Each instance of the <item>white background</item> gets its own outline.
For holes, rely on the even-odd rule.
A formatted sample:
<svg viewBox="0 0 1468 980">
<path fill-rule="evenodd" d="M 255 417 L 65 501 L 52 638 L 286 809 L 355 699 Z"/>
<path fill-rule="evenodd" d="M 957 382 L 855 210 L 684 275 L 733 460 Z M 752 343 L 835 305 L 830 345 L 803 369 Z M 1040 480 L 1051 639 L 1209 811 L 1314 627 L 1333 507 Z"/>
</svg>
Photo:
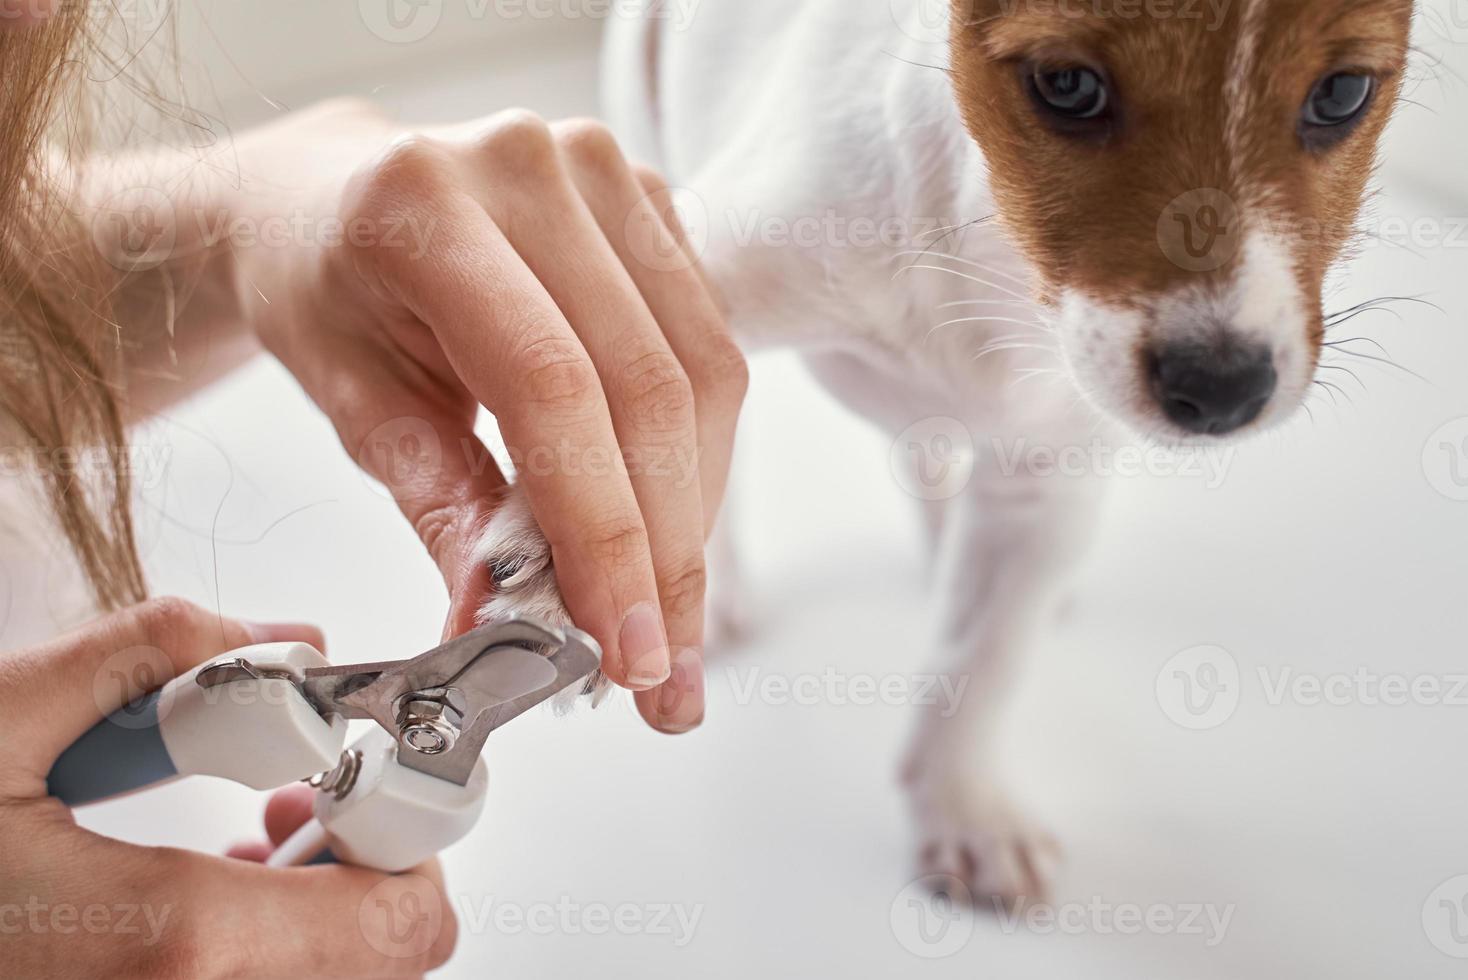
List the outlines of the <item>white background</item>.
<svg viewBox="0 0 1468 980">
<path fill-rule="evenodd" d="M 751 560 L 755 638 L 713 662 L 707 726 L 678 740 L 652 735 L 622 705 L 561 720 L 538 712 L 494 736 L 489 812 L 474 835 L 444 856 L 465 929 L 447 977 L 750 975 L 1021 977 L 1461 977 L 1468 944 L 1455 942 L 1433 890 L 1468 870 L 1464 778 L 1468 706 L 1272 703 L 1258 671 L 1323 677 L 1355 672 L 1448 678 L 1467 671 L 1468 503 L 1452 500 L 1451 460 L 1432 433 L 1468 413 L 1468 244 L 1369 248 L 1345 278 L 1333 307 L 1377 296 L 1429 294 L 1442 311 L 1411 306 L 1353 321 L 1425 380 L 1364 362 L 1347 401 L 1314 400 L 1314 416 L 1239 449 L 1217 490 L 1185 477 L 1117 479 L 1097 546 L 1075 575 L 1074 601 L 1037 650 L 1008 726 L 1013 784 L 1058 833 L 1069 851 L 1054 900 L 1083 924 L 1075 934 L 1008 928 L 999 917 L 955 915 L 941 945 L 924 945 L 910 917 L 910 844 L 894 771 L 911 709 L 846 703 L 739 703 L 738 690 L 755 676 L 909 677 L 923 672 L 928 610 L 916 518 L 888 471 L 888 442 L 831 405 L 786 355 L 760 357 L 742 435 L 736 525 Z M 435 573 L 388 500 L 354 471 L 324 423 L 278 366 L 262 360 L 156 426 L 149 437 L 170 465 L 145 494 L 144 535 L 154 585 L 240 616 L 320 622 L 339 661 L 402 657 L 432 645 L 445 607 Z M 366 31 L 356 3 L 204 3 L 213 36 L 185 24 L 185 52 L 214 76 L 207 103 L 237 127 L 330 93 L 371 94 L 411 119 L 454 120 L 520 102 L 550 114 L 594 111 L 594 22 L 479 17 L 447 0 L 440 28 L 418 44 L 388 45 Z M 1463 180 L 1464 81 L 1442 67 L 1401 114 L 1376 210 L 1444 225 L 1468 216 Z M 239 788 L 197 781 L 89 811 L 86 824 L 133 839 L 214 849 L 255 832 L 260 798 Z M 1157 679 L 1174 654 L 1207 643 L 1224 647 L 1239 671 L 1236 710 L 1214 728 L 1190 731 L 1170 718 Z M 493 909 L 676 906 L 700 919 L 688 944 L 655 932 L 590 936 L 562 916 L 548 935 L 495 927 Z M 55 561 L 28 565 L 17 544 L 6 553 L 12 612 L 0 641 L 14 646 L 72 615 Z M 1177 934 L 1118 935 L 1092 907 L 1130 903 L 1146 909 L 1234 908 L 1223 942 Z M 1460 27 L 1422 39 L 1464 73 L 1468 15 Z"/>
</svg>

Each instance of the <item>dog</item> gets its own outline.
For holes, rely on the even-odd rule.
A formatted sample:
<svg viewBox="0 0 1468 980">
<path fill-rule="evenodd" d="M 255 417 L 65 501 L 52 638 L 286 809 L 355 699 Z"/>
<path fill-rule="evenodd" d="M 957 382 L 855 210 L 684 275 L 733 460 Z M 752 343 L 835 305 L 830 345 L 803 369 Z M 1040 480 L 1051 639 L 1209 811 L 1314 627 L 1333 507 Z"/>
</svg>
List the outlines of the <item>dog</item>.
<svg viewBox="0 0 1468 980">
<path fill-rule="evenodd" d="M 1322 311 L 1328 276 L 1348 252 L 1384 127 L 1397 99 L 1409 47 L 1411 0 L 707 0 L 676 26 L 662 0 L 645 0 L 638 18 L 615 18 L 607 31 L 603 84 L 610 123 L 631 156 L 658 168 L 705 220 L 690 236 L 743 344 L 795 347 L 838 400 L 895 434 L 924 419 L 949 420 L 1001 443 L 1082 446 L 1103 424 L 1176 447 L 1209 447 L 1275 426 L 1297 413 L 1316 380 L 1329 321 Z M 1043 896 L 1057 854 L 1053 839 L 1006 793 L 992 748 L 1008 677 L 1093 525 L 1096 483 L 1011 471 L 981 452 L 961 490 L 922 501 L 942 581 L 935 670 L 971 679 L 958 712 L 920 716 L 903 771 L 916 822 L 920 871 L 956 879 L 976 896 L 1012 901 Z M 523 499 L 514 496 L 489 524 L 479 547 L 500 588 L 481 613 L 491 619 L 515 608 L 563 620 L 549 555 Z M 824 229 L 807 242 L 760 232 L 772 217 L 785 230 L 811 219 Z M 877 232 L 862 242 L 830 218 L 867 220 Z"/>
</svg>

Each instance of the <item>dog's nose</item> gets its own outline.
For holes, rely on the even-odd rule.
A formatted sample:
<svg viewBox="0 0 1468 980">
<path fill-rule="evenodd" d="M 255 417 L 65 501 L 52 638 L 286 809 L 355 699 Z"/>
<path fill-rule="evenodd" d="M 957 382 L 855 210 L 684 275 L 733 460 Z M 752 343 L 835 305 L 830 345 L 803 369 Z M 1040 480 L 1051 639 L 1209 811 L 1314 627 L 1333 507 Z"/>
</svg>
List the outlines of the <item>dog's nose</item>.
<svg viewBox="0 0 1468 980">
<path fill-rule="evenodd" d="M 1180 428 L 1192 433 L 1222 435 L 1242 428 L 1258 418 L 1275 390 L 1277 378 L 1270 349 L 1257 345 L 1184 343 L 1167 345 L 1154 351 L 1150 365 L 1152 390 L 1167 418 Z"/>
</svg>

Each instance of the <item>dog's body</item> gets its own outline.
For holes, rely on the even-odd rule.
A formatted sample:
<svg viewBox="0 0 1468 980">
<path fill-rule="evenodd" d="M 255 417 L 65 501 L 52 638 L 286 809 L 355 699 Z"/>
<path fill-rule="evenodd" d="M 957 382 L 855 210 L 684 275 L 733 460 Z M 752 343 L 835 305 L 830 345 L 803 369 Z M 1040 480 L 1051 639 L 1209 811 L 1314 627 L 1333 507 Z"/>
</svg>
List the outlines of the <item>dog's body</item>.
<svg viewBox="0 0 1468 980">
<path fill-rule="evenodd" d="M 692 192 L 681 210 L 708 273 L 724 294 L 733 327 L 744 344 L 801 347 L 814 374 L 843 402 L 896 436 L 924 419 L 951 418 L 982 439 L 1060 446 L 1082 444 L 1096 424 L 1069 389 L 1041 376 L 1014 386 L 1021 368 L 1054 368 L 1054 355 L 1034 314 L 1026 265 L 988 219 L 997 209 L 984 180 L 984 159 L 964 128 L 946 72 L 943 49 L 904 34 L 887 3 L 783 3 L 778 0 L 734 0 L 702 4 L 685 32 L 651 19 L 610 39 L 603 74 L 616 128 L 638 141 L 627 152 L 648 155 L 674 185 Z M 1014 896 L 1041 886 L 1043 835 L 1005 798 L 988 751 L 1011 660 L 1024 645 L 1019 634 L 1041 608 L 1065 558 L 1084 544 L 1088 485 L 990 472 L 997 460 L 984 453 L 973 476 L 955 498 L 923 501 L 942 557 L 936 672 L 972 677 L 956 716 L 922 718 L 903 773 L 912 795 L 924 870 L 958 876 L 983 893 Z M 919 439 L 913 467 L 942 462 L 923 457 L 935 449 Z M 993 322 L 942 323 L 987 316 Z"/>
<path fill-rule="evenodd" d="M 1086 446 L 1108 417 L 1170 441 L 1203 441 L 1284 417 L 1297 407 L 1314 372 L 1324 327 L 1318 311 L 1322 279 L 1358 209 L 1371 151 L 1349 145 L 1299 161 L 1269 113 L 1295 96 L 1272 69 L 1271 17 L 1289 15 L 1289 29 L 1307 31 L 1315 15 L 1341 22 L 1343 11 L 1310 13 L 1299 0 L 1258 0 L 1197 7 L 1213 25 L 1123 23 L 1104 1 L 1076 18 L 1041 0 L 956 0 L 950 25 L 926 23 L 936 5 L 920 0 L 703 0 L 683 25 L 657 0 L 649 0 L 643 19 L 611 25 L 603 77 L 612 123 L 631 156 L 655 164 L 684 196 L 680 214 L 744 344 L 801 347 L 813 372 L 844 403 L 897 435 L 926 420 L 953 419 L 980 443 L 971 478 L 925 501 L 942 576 L 937 671 L 972 678 L 956 715 L 922 717 L 906 763 L 924 871 L 957 876 L 978 894 L 1015 898 L 1044 890 L 1049 839 L 1010 803 L 994 770 L 993 727 L 1015 657 L 1065 567 L 1087 540 L 1095 482 L 1008 471 L 992 446 Z M 1086 119 L 1036 124 L 1012 66 L 1100 63 L 1095 72 L 1131 101 L 1100 130 Z M 1218 192 L 1245 231 L 1218 265 L 1171 253 L 1166 210 L 1178 196 Z M 1342 39 L 1385 64 L 1405 50 L 1405 3 L 1386 0 L 1318 0 L 1387 16 Z M 486 556 L 533 535 L 524 506 L 513 506 L 489 529 Z M 1206 104 L 1218 92 L 1217 122 L 1170 116 L 1177 103 Z M 938 463 L 947 446 L 924 443 L 932 424 L 911 445 L 915 468 Z M 1111 157 L 1130 152 L 1154 163 L 1155 180 L 1139 179 Z M 1280 223 L 1318 217 L 1315 240 L 1303 244 Z M 1319 202 L 1321 181 L 1342 183 L 1340 208 Z M 1144 81 L 1130 60 L 1156 53 L 1155 78 Z M 1070 99 L 1079 76 L 1071 74 L 1046 97 Z M 1396 92 L 1390 67 L 1375 68 L 1387 100 Z M 1377 110 L 1358 139 L 1374 143 L 1382 121 Z M 1310 81 L 1334 63 L 1300 68 L 1311 100 Z M 1049 87 L 1058 76 L 1024 68 Z"/>
</svg>

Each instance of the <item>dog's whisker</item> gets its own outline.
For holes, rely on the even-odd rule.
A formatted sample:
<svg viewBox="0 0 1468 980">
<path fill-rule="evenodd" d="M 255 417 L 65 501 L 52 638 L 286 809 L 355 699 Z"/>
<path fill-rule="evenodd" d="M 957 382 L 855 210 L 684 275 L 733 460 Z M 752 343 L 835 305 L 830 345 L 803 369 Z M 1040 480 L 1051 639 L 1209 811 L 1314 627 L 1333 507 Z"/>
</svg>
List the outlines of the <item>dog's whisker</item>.
<svg viewBox="0 0 1468 980">
<path fill-rule="evenodd" d="M 1030 321 L 1008 317 L 975 316 L 957 318 L 944 321 L 935 325 L 928 330 L 924 336 L 924 343 L 928 342 L 936 332 L 946 327 L 958 324 L 969 323 L 1005 323 L 1026 326 L 1038 326 Z M 999 341 L 1012 339 L 1016 340 L 1034 336 L 1030 333 L 1011 335 L 994 339 Z"/>
<path fill-rule="evenodd" d="M 1425 257 L 1422 253 L 1401 242 L 1393 240 L 1377 232 L 1362 228 L 1356 231 L 1357 235 L 1374 239 L 1382 244 L 1398 248 L 1420 259 Z"/>
<path fill-rule="evenodd" d="M 1343 372 L 1349 375 L 1361 387 L 1363 391 L 1367 390 L 1367 386 L 1358 374 L 1353 370 L 1346 366 L 1334 364 L 1322 363 L 1317 366 L 1322 369 Z"/>
<path fill-rule="evenodd" d="M 1336 384 L 1320 379 L 1315 379 L 1311 383 L 1325 391 L 1329 396 L 1333 404 L 1339 404 L 1337 400 L 1337 395 L 1345 399 L 1348 404 L 1354 405 L 1354 402 L 1346 391 Z"/>
<path fill-rule="evenodd" d="M 1355 342 L 1362 342 L 1370 344 L 1374 346 L 1381 351 L 1384 356 L 1391 357 L 1390 352 L 1378 341 L 1369 337 L 1359 336 L 1357 337 L 1345 338 L 1338 340 L 1325 342 L 1323 346 L 1335 349 L 1343 349 L 1343 345 Z"/>
<path fill-rule="evenodd" d="M 1010 343 L 1008 344 L 997 344 L 984 347 L 971 358 L 972 361 L 977 361 L 992 354 L 1008 351 L 1019 350 L 1035 350 L 1047 352 L 1053 355 L 1058 353 L 1054 348 L 1048 345 Z"/>
<path fill-rule="evenodd" d="M 1361 315 L 1374 312 L 1382 312 L 1392 314 L 1400 323 L 1405 321 L 1400 312 L 1384 306 L 1370 306 L 1325 322 L 1327 330 L 1337 327 Z"/>
<path fill-rule="evenodd" d="M 1030 283 L 1023 278 L 994 267 L 952 254 L 931 251 L 931 247 L 926 250 L 907 250 L 899 252 L 893 258 L 901 258 L 916 255 L 947 259 L 1009 280 L 1022 287 L 1028 287 Z"/>
<path fill-rule="evenodd" d="M 1039 377 L 1048 377 L 1063 378 L 1062 372 L 1056 368 L 1027 368 L 1014 371 L 1016 376 L 1009 384 L 1006 390 L 1012 390 L 1023 382 Z"/>
<path fill-rule="evenodd" d="M 1414 303 L 1431 307 L 1439 312 L 1443 312 L 1442 308 L 1436 304 L 1419 296 L 1384 296 L 1362 302 L 1342 310 L 1327 314 L 1324 319 L 1326 327 L 1331 327 L 1343 322 L 1354 315 L 1374 309 L 1389 309 L 1385 304 L 1394 303 Z"/>
<path fill-rule="evenodd" d="M 1034 307 L 1033 303 L 1026 300 L 1000 299 L 971 299 L 949 301 L 939 304 L 935 307 L 940 309 L 972 305 L 1001 305 L 1021 307 Z"/>
<path fill-rule="evenodd" d="M 1400 364 L 1388 357 L 1383 357 L 1364 353 L 1346 348 L 1334 348 L 1338 353 L 1394 368 L 1416 379 L 1431 384 L 1426 377 Z"/>
<path fill-rule="evenodd" d="M 984 224 L 992 220 L 996 216 L 992 214 L 958 224 L 930 230 L 919 234 L 914 238 L 920 240 L 931 235 L 939 235 L 929 247 L 930 249 L 955 234 L 968 228 Z"/>
<path fill-rule="evenodd" d="M 955 276 L 990 288 L 1015 298 L 1023 300 L 1027 297 L 1004 286 L 960 271 L 940 266 L 921 264 L 912 264 L 898 270 L 893 276 L 894 280 L 904 273 L 916 270 L 923 270 L 940 272 Z"/>
</svg>

